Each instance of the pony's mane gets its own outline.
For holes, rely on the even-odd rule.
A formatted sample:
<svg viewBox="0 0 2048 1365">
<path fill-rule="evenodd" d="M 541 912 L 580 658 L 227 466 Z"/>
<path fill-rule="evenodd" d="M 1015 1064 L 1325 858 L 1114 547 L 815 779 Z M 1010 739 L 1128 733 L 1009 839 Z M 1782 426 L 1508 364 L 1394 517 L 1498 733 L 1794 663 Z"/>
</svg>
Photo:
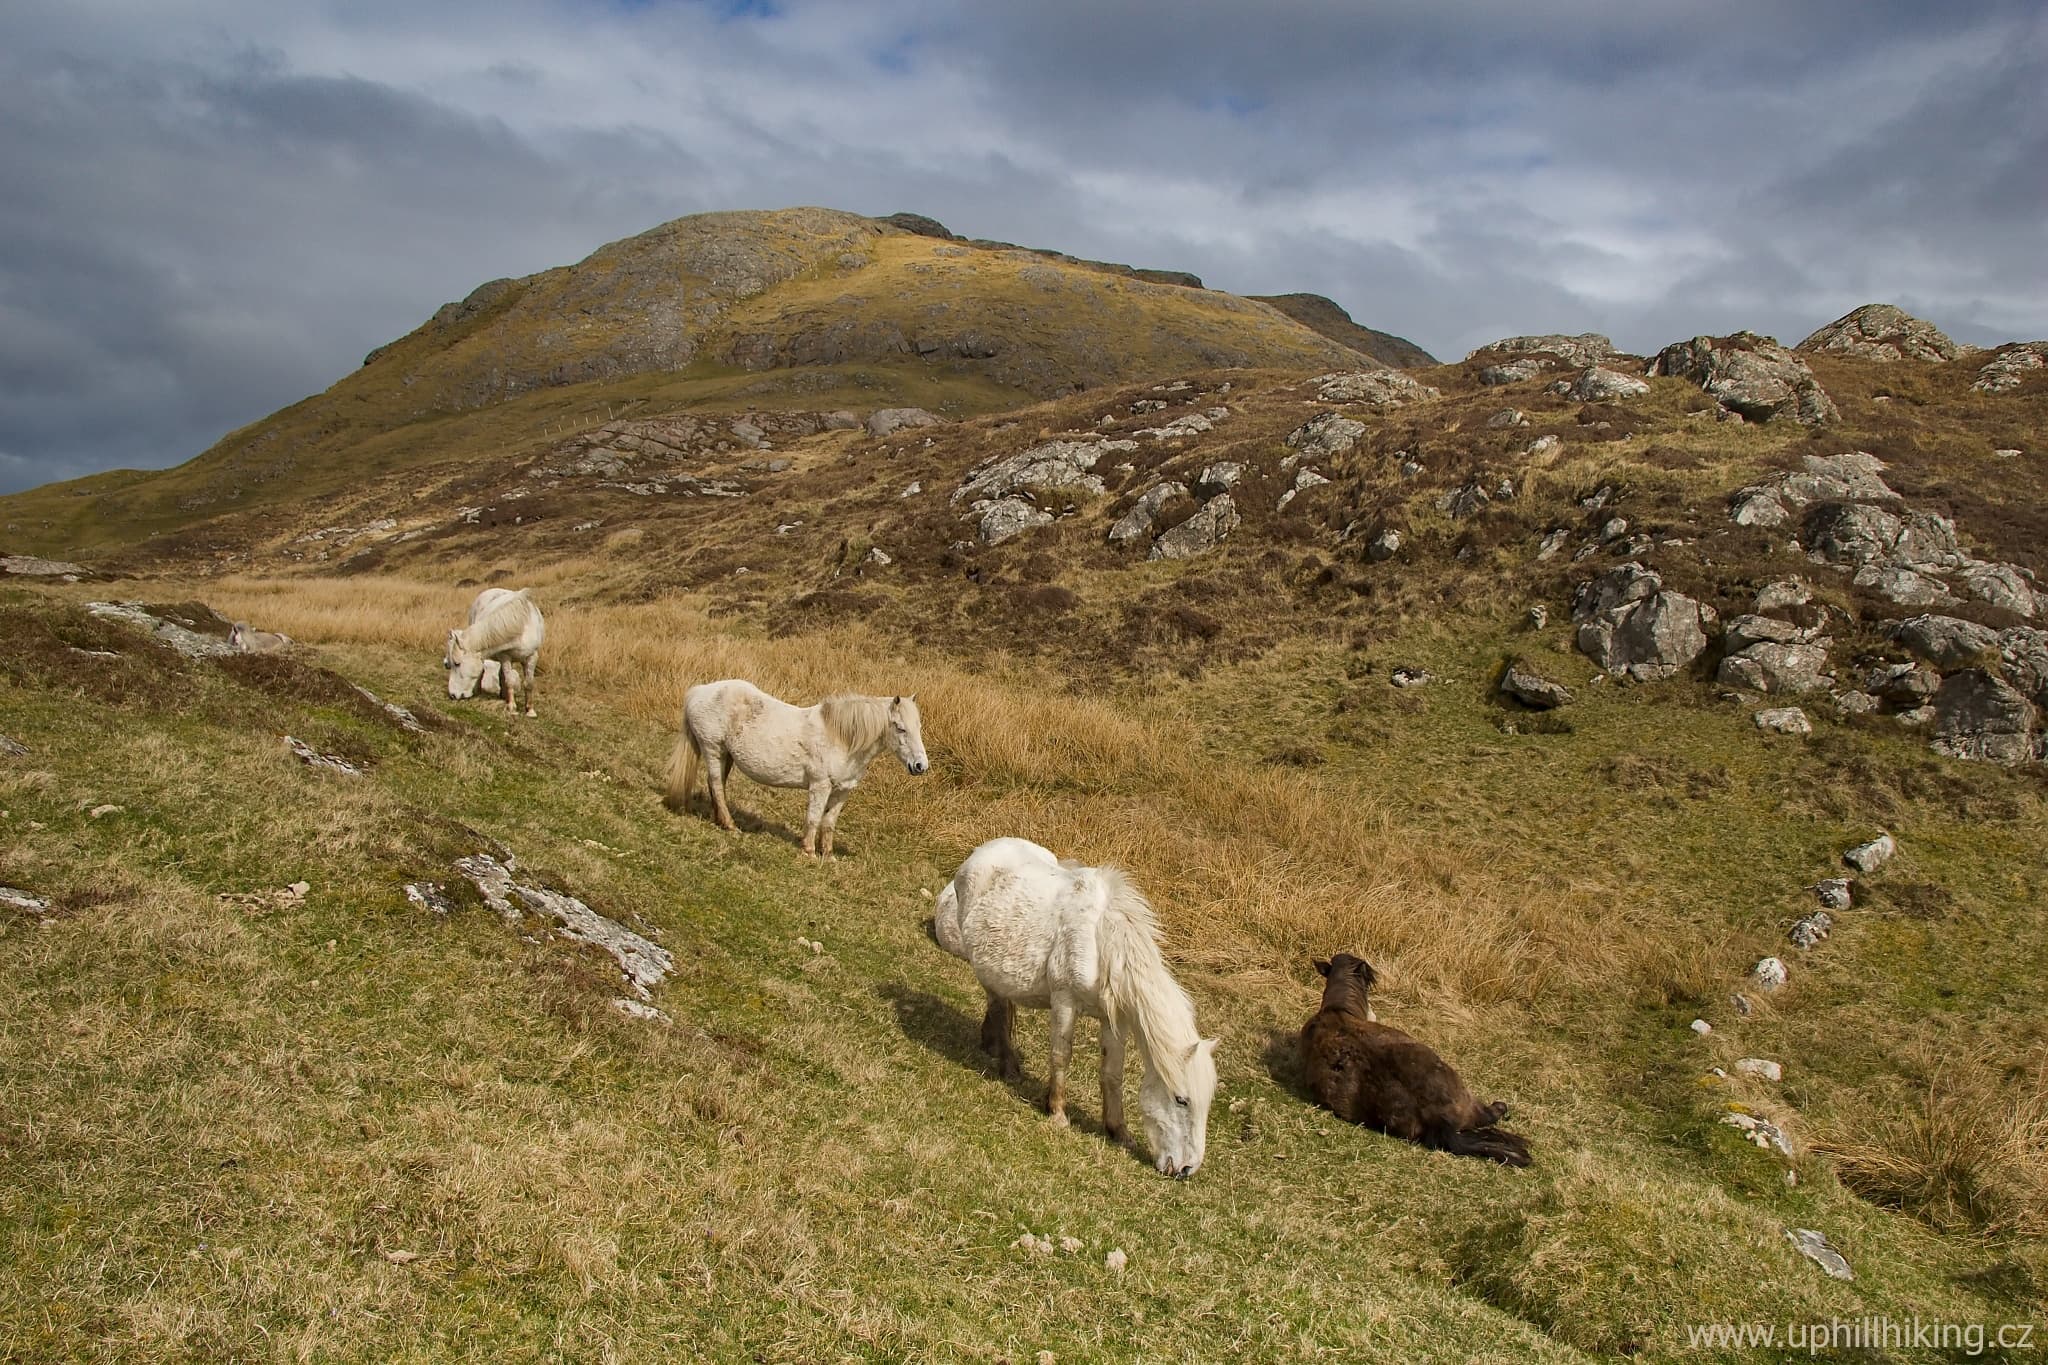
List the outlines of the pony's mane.
<svg viewBox="0 0 2048 1365">
<path fill-rule="evenodd" d="M 475 653 L 485 653 L 517 640 L 524 631 L 531 617 L 537 610 L 527 594 L 528 590 L 522 590 L 511 597 L 501 601 L 475 623 L 458 633 L 466 650 Z"/>
<path fill-rule="evenodd" d="M 853 694 L 839 694 L 820 702 L 820 716 L 828 736 L 850 754 L 865 753 L 877 747 L 884 737 L 891 698 Z"/>
<path fill-rule="evenodd" d="M 1113 1026 L 1126 1037 L 1133 1037 L 1149 1062 L 1176 1093 L 1186 1093 L 1186 1065 L 1191 1048 L 1200 1040 L 1191 999 L 1170 973 L 1159 947 L 1160 932 L 1154 909 L 1119 867 L 1104 866 L 1088 869 L 1101 885 L 1106 902 L 1099 929 L 1104 977 L 1101 993 Z"/>
</svg>

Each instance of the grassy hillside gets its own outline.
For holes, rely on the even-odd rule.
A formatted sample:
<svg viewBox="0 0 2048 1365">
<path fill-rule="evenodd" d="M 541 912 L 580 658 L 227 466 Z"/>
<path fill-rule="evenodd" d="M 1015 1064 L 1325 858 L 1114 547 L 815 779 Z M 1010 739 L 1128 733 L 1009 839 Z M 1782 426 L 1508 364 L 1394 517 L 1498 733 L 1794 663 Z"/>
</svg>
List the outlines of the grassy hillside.
<svg viewBox="0 0 2048 1365">
<path fill-rule="evenodd" d="M 1078 697 L 1038 670 L 990 659 L 977 668 L 855 625 L 772 637 L 679 600 L 608 604 L 598 564 L 566 561 L 532 574 L 552 620 L 537 723 L 439 697 L 433 651 L 469 593 L 394 578 L 212 581 L 208 601 L 315 643 L 298 662 L 188 663 L 64 604 L 78 592 L 6 596 L 0 715 L 27 755 L 0 761 L 1 881 L 48 895 L 51 910 L 0 918 L 0 1063 L 11 1096 L 0 1334 L 14 1357 L 638 1359 L 1206 1359 L 1372 1355 L 1432 1360 L 1689 1357 L 1687 1324 L 1888 1316 L 1998 1323 L 2043 1316 L 2042 1023 L 2033 999 L 2048 941 L 2038 917 L 2048 797 L 2027 775 L 1937 762 L 1904 737 L 1765 747 L 1739 718 L 1639 689 L 1593 689 L 1566 733 L 1502 735 L 1486 684 L 1506 618 L 1411 624 L 1373 645 L 1445 680 L 1418 697 L 1357 676 L 1358 651 L 1302 639 L 1252 663 Z M 924 934 L 930 893 L 973 842 L 999 831 L 1130 866 L 1161 907 L 1174 966 L 1224 1047 L 1207 1165 L 1183 1185 L 1103 1141 L 1085 1083 L 1073 1132 L 1044 1122 L 1042 1016 L 1026 1018 L 1026 1083 L 1006 1088 L 973 1050 L 980 991 Z M 877 772 L 847 808 L 838 863 L 807 863 L 793 849 L 797 796 L 743 787 L 744 836 L 662 810 L 653 791 L 683 684 L 736 673 L 800 697 L 841 685 L 920 693 L 934 775 Z M 1510 1099 L 1538 1162 L 1521 1174 L 1421 1151 L 1341 1124 L 1303 1101 L 1287 1038 L 1314 1004 L 1309 954 L 1360 947 L 1387 977 L 1381 1015 L 1435 1042 L 1485 1094 Z M 609 961 L 464 901 L 446 918 L 408 904 L 399 885 L 493 848 L 664 944 L 680 966 L 653 997 L 673 1026 L 624 1017 Z M 1743 1019 L 1726 999 L 1845 845 L 1882 823 L 1905 850 L 1781 998 Z M 1718 1121 L 1732 1102 L 1781 1121 L 1802 1154 L 1780 1161 Z M 1857 1194 L 1861 1171 L 1813 1146 L 1871 1143 L 1912 1180 Z M 432 729 L 408 736 L 349 698 L 324 668 L 421 711 Z M 1822 1229 L 1858 1272 L 1833 1282 L 1791 1251 L 1786 1227 Z M 314 773 L 284 754 L 281 732 L 369 765 L 364 777 Z M 1782 1085 L 1706 1076 L 1747 1054 L 1783 1058 Z M 224 901 L 299 879 L 312 887 L 302 906 Z M 1054 1240 L 1044 1256 L 1013 1245 L 1025 1230 Z"/>
</svg>

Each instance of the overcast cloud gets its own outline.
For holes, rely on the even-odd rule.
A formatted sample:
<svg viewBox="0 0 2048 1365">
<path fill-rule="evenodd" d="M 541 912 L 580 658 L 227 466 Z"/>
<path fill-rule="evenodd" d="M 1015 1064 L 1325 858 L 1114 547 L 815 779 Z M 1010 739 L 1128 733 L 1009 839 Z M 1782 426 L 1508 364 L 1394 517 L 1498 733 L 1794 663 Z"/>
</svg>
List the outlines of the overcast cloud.
<svg viewBox="0 0 2048 1365">
<path fill-rule="evenodd" d="M 480 281 L 577 261 L 600 245 L 689 212 L 815 204 L 869 213 L 926 212 L 959 232 L 1196 273 L 1237 293 L 1316 292 L 1448 359 L 1511 332 L 1601 330 L 1632 351 L 1745 326 L 1792 341 L 1862 302 L 1892 301 L 1979 345 L 2048 336 L 2048 12 L 2041 5 L 1732 0 L 1709 6 L 1602 0 L 1342 3 L 858 0 L 441 0 L 63 0 L 12 0 L 0 15 L 0 492 L 116 466 L 159 467 L 190 458 L 227 431 L 323 388 Z"/>
</svg>

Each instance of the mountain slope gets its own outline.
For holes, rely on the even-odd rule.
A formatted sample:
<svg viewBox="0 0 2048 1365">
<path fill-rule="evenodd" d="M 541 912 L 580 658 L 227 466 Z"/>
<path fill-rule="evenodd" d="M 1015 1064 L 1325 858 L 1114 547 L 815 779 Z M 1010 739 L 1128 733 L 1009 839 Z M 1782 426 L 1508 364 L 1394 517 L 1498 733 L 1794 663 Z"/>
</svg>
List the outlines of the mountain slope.
<svg viewBox="0 0 2048 1365">
<path fill-rule="evenodd" d="M 1360 325 L 1353 320 L 1347 311 L 1326 297 L 1309 292 L 1272 296 L 1251 296 L 1258 301 L 1266 303 L 1330 339 L 1396 368 L 1428 367 L 1440 363 L 1431 354 L 1404 338 Z"/>
<path fill-rule="evenodd" d="M 577 265 L 485 284 L 408 335 L 370 353 L 361 369 L 327 390 L 227 436 L 195 460 L 163 473 L 106 475 L 0 500 L 0 516 L 20 526 L 25 548 L 80 549 L 185 526 L 227 510 L 302 500 L 433 459 L 497 459 L 553 429 L 604 420 L 626 406 L 649 412 L 797 399 L 806 407 L 922 405 L 953 415 L 986 412 L 1101 384 L 1196 367 L 1260 365 L 1337 370 L 1368 363 L 1356 352 L 1262 304 L 1215 291 L 1156 283 L 1021 249 L 938 240 L 851 213 L 808 209 L 696 215 L 605 246 Z"/>
</svg>

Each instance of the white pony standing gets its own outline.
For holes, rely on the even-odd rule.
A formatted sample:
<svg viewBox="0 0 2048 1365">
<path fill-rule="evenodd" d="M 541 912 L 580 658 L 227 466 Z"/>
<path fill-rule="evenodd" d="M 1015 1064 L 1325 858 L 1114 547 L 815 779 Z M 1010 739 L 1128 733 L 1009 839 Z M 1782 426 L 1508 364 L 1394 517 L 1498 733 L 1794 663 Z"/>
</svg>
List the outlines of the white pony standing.
<svg viewBox="0 0 2048 1365">
<path fill-rule="evenodd" d="M 933 929 L 940 946 L 970 962 L 989 999 L 981 1046 L 999 1060 L 1005 1079 L 1015 1081 L 1021 1074 L 1011 1034 L 1016 1005 L 1051 1011 L 1048 1109 L 1054 1123 L 1065 1126 L 1065 1085 L 1077 1014 L 1101 1020 L 1102 1118 L 1112 1140 L 1125 1139 L 1122 1089 L 1124 1048 L 1135 1044 L 1144 1068 L 1138 1101 L 1148 1143 L 1160 1173 L 1186 1179 L 1204 1159 L 1207 1120 L 1216 1087 L 1215 1040 L 1200 1038 L 1191 1000 L 1170 974 L 1159 949 L 1157 921 L 1150 905 L 1119 868 L 1079 866 L 1026 839 L 997 838 L 975 848 L 937 898 Z"/>
<path fill-rule="evenodd" d="M 830 858 L 839 812 L 873 760 L 886 748 L 892 748 L 912 775 L 922 775 L 930 768 L 921 735 L 921 719 L 914 696 L 838 695 L 805 709 L 783 702 L 744 680 L 726 680 L 693 686 L 685 693 L 681 731 L 667 766 L 666 803 L 678 812 L 685 807 L 701 765 L 719 826 L 728 831 L 737 830 L 725 797 L 725 782 L 735 764 L 749 779 L 767 786 L 806 789 L 809 795 L 802 846 L 806 854 Z"/>
<path fill-rule="evenodd" d="M 474 696 L 487 669 L 497 664 L 508 712 L 517 714 L 517 691 L 525 692 L 527 717 L 536 717 L 533 698 L 536 657 L 545 640 L 545 623 L 538 606 L 531 601 L 529 588 L 512 592 L 502 589 L 487 589 L 471 604 L 469 625 L 448 633 L 442 666 L 448 671 L 447 688 L 452 699 Z M 523 671 L 523 681 L 515 690 L 515 679 Z"/>
</svg>

